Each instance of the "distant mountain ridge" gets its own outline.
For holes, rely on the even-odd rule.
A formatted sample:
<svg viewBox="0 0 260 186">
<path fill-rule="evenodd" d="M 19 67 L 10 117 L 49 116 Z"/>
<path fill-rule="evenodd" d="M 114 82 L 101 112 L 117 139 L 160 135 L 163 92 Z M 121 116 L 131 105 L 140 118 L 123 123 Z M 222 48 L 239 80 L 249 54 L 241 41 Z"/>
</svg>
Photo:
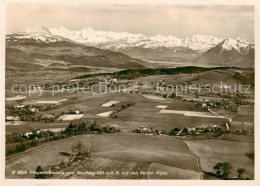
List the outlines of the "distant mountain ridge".
<svg viewBox="0 0 260 186">
<path fill-rule="evenodd" d="M 197 59 L 200 61 L 206 61 L 204 62 L 211 61 L 217 63 L 223 63 L 223 64 L 227 63 L 230 65 L 236 66 L 238 64 L 252 66 L 254 65 L 254 57 L 255 47 L 253 43 L 252 43 L 248 40 L 244 38 L 227 38 L 217 45 L 204 53 Z"/>
<path fill-rule="evenodd" d="M 231 64 L 237 66 L 236 63 L 240 64 L 252 66 L 254 58 L 254 43 L 243 37 L 221 39 L 211 35 L 194 35 L 183 39 L 172 36 L 166 36 L 160 35 L 149 37 L 142 34 L 135 34 L 124 32 L 100 31 L 96 31 L 91 28 L 85 28 L 79 31 L 70 31 L 64 27 L 56 28 L 49 28 L 44 26 L 39 29 L 33 30 L 26 28 L 26 32 L 16 32 L 7 35 L 7 43 L 10 39 L 8 38 L 11 34 L 13 40 L 31 39 L 38 43 L 49 43 L 61 41 L 69 41 L 99 48 L 123 53 L 132 57 L 147 60 L 178 62 L 186 61 L 212 63 L 227 65 Z"/>
<path fill-rule="evenodd" d="M 79 71 L 81 66 L 83 72 L 85 68 L 95 67 L 100 67 L 124 69 L 133 69 L 144 68 L 143 61 L 138 59 L 132 58 L 125 54 L 108 50 L 100 49 L 95 47 L 89 46 L 72 41 L 59 36 L 54 36 L 47 33 L 14 33 L 6 35 L 6 66 L 8 70 L 12 70 L 19 71 L 23 70 L 28 71 L 33 70 L 53 70 L 53 69 L 57 70 L 71 71 L 71 69 Z"/>
<path fill-rule="evenodd" d="M 138 47 L 149 48 L 153 49 L 162 47 L 171 48 L 182 47 L 189 48 L 195 50 L 205 51 L 213 47 L 223 40 L 211 35 L 194 35 L 183 39 L 169 35 L 169 36 L 158 35 L 149 37 L 142 34 L 135 34 L 124 32 L 100 31 L 96 31 L 89 27 L 83 29 L 79 31 L 70 31 L 64 27 L 56 28 L 49 28 L 44 26 L 37 30 L 32 30 L 26 27 L 26 33 L 37 34 L 35 33 L 42 34 L 46 34 L 56 36 L 60 36 L 67 39 L 77 42 L 92 45 L 98 45 L 104 48 L 123 49 L 134 47 Z"/>
</svg>

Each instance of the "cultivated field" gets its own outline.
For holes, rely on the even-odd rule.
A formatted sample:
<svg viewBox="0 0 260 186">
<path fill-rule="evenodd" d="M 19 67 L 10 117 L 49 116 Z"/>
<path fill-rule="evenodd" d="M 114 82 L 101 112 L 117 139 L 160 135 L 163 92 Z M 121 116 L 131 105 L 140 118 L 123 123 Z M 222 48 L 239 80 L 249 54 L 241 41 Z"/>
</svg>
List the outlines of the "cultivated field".
<svg viewBox="0 0 260 186">
<path fill-rule="evenodd" d="M 83 114 L 76 114 L 78 115 L 72 114 L 66 114 L 61 116 L 57 119 L 66 121 L 71 120 L 76 120 L 81 118 L 85 115 Z"/>
<path fill-rule="evenodd" d="M 173 138 L 164 138 L 160 136 L 154 136 L 126 133 L 116 133 L 116 134 L 88 135 L 75 136 L 70 138 L 58 141 L 46 143 L 21 154 L 15 155 L 7 158 L 6 163 L 6 178 L 18 178 L 16 177 L 24 178 L 33 177 L 33 175 L 12 175 L 11 171 L 14 169 L 28 170 L 35 170 L 38 164 L 44 167 L 57 164 L 63 160 L 67 162 L 68 157 L 60 155 L 60 152 L 69 152 L 72 145 L 80 141 L 82 144 L 91 143 L 90 151 L 94 156 L 119 161 L 137 163 L 146 163 L 148 164 L 154 162 L 164 164 L 182 169 L 190 170 L 193 172 L 198 172 L 200 171 L 197 164 L 196 158 L 190 151 L 184 141 Z M 101 165 L 105 166 L 107 162 L 105 160 Z M 99 170 L 92 167 L 91 169 Z M 84 170 L 88 170 L 87 166 Z M 162 168 L 163 171 L 166 168 Z M 110 168 L 110 170 L 114 168 Z M 176 169 L 175 171 L 180 169 Z"/>
<path fill-rule="evenodd" d="M 239 167 L 245 169 L 244 177 L 248 177 L 252 179 L 254 178 L 254 162 L 245 155 L 254 151 L 254 143 L 243 142 L 235 141 L 231 141 L 215 139 L 204 139 L 206 140 L 201 140 L 189 141 L 191 148 L 198 157 L 199 155 L 201 168 L 205 171 L 214 172 L 213 167 L 219 162 L 230 162 L 232 166 L 232 169 L 230 173 L 230 177 L 236 177 L 237 173 L 236 172 Z"/>
<path fill-rule="evenodd" d="M 230 177 L 237 177 L 236 169 L 241 168 L 246 170 L 244 177 L 254 178 L 254 163 L 246 154 L 254 152 L 254 135 L 236 135 L 232 133 L 226 133 L 213 137 L 217 132 L 208 133 L 203 131 L 198 135 L 177 136 L 131 133 L 138 128 L 152 128 L 160 130 L 164 134 L 168 134 L 172 129 L 177 128 L 181 129 L 185 128 L 208 127 L 215 126 L 225 128 L 228 121 L 232 119 L 230 126 L 232 130 L 240 129 L 254 130 L 254 107 L 252 103 L 233 109 L 223 107 L 226 105 L 214 106 L 208 110 L 207 106 L 202 106 L 203 101 L 210 100 L 222 102 L 224 99 L 234 101 L 230 98 L 223 97 L 219 94 L 207 93 L 195 94 L 188 91 L 178 95 L 181 97 L 172 97 L 156 94 L 155 85 L 160 81 L 166 84 L 201 85 L 219 83 L 224 80 L 226 85 L 238 83 L 232 76 L 237 69 L 226 69 L 190 74 L 157 75 L 127 80 L 118 79 L 117 83 L 127 82 L 128 91 L 124 93 L 106 93 L 102 92 L 88 93 L 77 92 L 71 93 L 66 91 L 53 94 L 50 90 L 44 90 L 41 96 L 39 91 L 28 96 L 28 92 L 16 94 L 6 91 L 7 102 L 17 105 L 19 100 L 19 104 L 30 105 L 51 106 L 45 110 L 39 111 L 38 115 L 49 114 L 55 116 L 54 122 L 19 122 L 19 126 L 9 122 L 6 126 L 6 133 L 25 133 L 34 129 L 49 130 L 56 132 L 66 128 L 70 122 L 79 122 L 83 121 L 94 122 L 101 125 L 118 126 L 121 132 L 110 134 L 89 134 L 70 137 L 62 140 L 44 143 L 25 152 L 8 156 L 6 160 L 6 178 L 33 178 L 34 175 L 13 175 L 11 170 L 23 170 L 34 171 L 39 164 L 45 169 L 64 161 L 68 161 L 68 157 L 60 154 L 62 152 L 70 152 L 71 148 L 75 143 L 90 144 L 91 157 L 67 167 L 65 171 L 121 171 L 143 172 L 143 174 L 122 175 L 72 175 L 58 176 L 53 178 L 81 178 L 158 179 L 201 179 L 210 177 L 202 177 L 201 170 L 214 172 L 213 167 L 217 162 L 230 162 L 233 168 Z M 78 83 L 81 79 L 75 79 L 75 75 L 81 75 L 81 73 L 70 74 L 65 78 L 66 74 L 61 72 L 60 77 L 52 80 L 56 82 L 69 81 Z M 150 83 L 147 87 L 140 84 L 136 90 L 134 84 L 136 80 Z M 43 76 L 44 82 L 51 82 L 54 73 L 49 76 Z M 244 99 L 252 101 L 254 96 L 252 92 Z M 167 172 L 167 174 L 145 174 L 145 172 L 157 172 Z M 27 82 L 27 77 L 20 77 L 20 81 Z M 80 111 L 81 114 L 71 114 L 71 112 Z M 41 82 L 40 77 L 36 77 L 35 81 Z M 104 78 L 102 75 L 94 78 Z M 11 76 L 12 81 L 16 80 Z M 6 109 L 8 114 L 10 109 Z"/>
<path fill-rule="evenodd" d="M 158 163 L 151 163 L 148 170 L 152 172 L 155 172 L 159 170 L 160 171 L 168 173 L 164 175 L 153 174 L 148 176 L 149 179 L 200 179 L 200 173 L 198 173 L 198 172 L 185 169 L 177 168 L 178 167 L 173 167 L 166 165 L 165 165 Z"/>
</svg>

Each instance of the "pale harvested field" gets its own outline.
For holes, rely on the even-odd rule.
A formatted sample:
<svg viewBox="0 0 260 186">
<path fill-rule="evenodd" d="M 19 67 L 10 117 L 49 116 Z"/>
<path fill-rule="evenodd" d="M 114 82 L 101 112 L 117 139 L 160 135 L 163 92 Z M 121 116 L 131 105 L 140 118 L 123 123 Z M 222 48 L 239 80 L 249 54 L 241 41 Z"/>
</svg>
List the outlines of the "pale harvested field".
<svg viewBox="0 0 260 186">
<path fill-rule="evenodd" d="M 156 108 L 164 109 L 167 108 L 167 105 L 160 105 L 156 106 Z"/>
<path fill-rule="evenodd" d="M 36 104 L 59 104 L 59 101 L 37 101 Z"/>
<path fill-rule="evenodd" d="M 38 165 L 45 166 L 53 165 L 57 164 L 63 160 L 67 162 L 68 157 L 58 154 L 61 152 L 70 152 L 71 146 L 79 141 L 83 144 L 91 144 L 90 151 L 93 154 L 98 157 L 106 158 L 119 161 L 141 163 L 150 163 L 155 162 L 165 164 L 171 166 L 195 171 L 199 171 L 196 160 L 196 158 L 190 151 L 185 142 L 174 138 L 164 138 L 160 136 L 153 136 L 129 133 L 118 133 L 114 134 L 92 135 L 84 135 L 76 136 L 58 141 L 49 142 L 28 151 L 24 153 L 15 155 L 7 158 L 6 165 L 6 178 L 23 178 L 30 177 L 30 175 L 12 175 L 11 170 L 35 170 Z M 113 166 L 109 168 L 113 171 Z"/>
<path fill-rule="evenodd" d="M 71 95 L 58 93 L 55 97 L 56 100 L 65 99 L 70 99 L 70 101 L 64 103 L 57 108 L 49 110 L 44 114 L 53 114 L 56 116 L 61 114 L 62 112 L 70 110 L 79 110 L 86 114 L 80 119 L 90 120 L 94 120 L 101 124 L 106 124 L 111 125 L 115 124 L 119 125 L 121 129 L 133 130 L 140 126 L 153 127 L 162 130 L 170 130 L 176 127 L 180 128 L 189 127 L 216 125 L 220 125 L 227 120 L 225 119 L 220 119 L 205 117 L 186 116 L 181 114 L 176 114 L 168 113 L 160 114 L 158 108 L 155 108 L 159 105 L 167 106 L 167 110 L 190 111 L 205 112 L 205 110 L 195 108 L 195 103 L 189 102 L 176 101 L 168 99 L 158 100 L 144 98 L 142 94 L 127 94 L 121 93 L 109 94 L 100 94 L 92 96 L 88 94 L 73 94 Z M 112 119 L 110 116 L 106 117 L 101 117 L 97 114 L 105 113 L 109 111 L 114 111 L 121 109 L 121 105 L 126 105 L 129 103 L 136 103 L 135 105 L 124 110 L 116 114 L 118 119 Z M 28 102 L 33 103 L 44 100 L 49 101 L 55 100 L 47 90 L 42 97 L 36 95 L 32 96 Z M 114 100 L 121 101 L 113 107 L 102 107 L 103 104 L 111 101 Z M 157 98 L 161 97 L 155 96 Z M 45 124 L 42 124 L 41 127 Z"/>
<path fill-rule="evenodd" d="M 26 99 L 26 96 L 17 95 L 17 96 L 5 98 L 7 101 L 16 101 Z"/>
<path fill-rule="evenodd" d="M 201 168 L 205 171 L 207 171 L 214 172 L 213 168 L 216 163 L 221 162 L 230 162 L 232 166 L 232 170 L 230 174 L 230 176 L 234 177 L 238 175 L 237 174 L 236 172 L 238 168 L 242 168 L 246 170 L 244 174 L 243 173 L 244 177 L 250 177 L 252 180 L 254 176 L 254 162 L 247 157 L 246 154 L 254 151 L 254 143 L 243 142 L 214 139 L 204 139 L 206 140 L 201 140 L 189 141 L 189 143 L 192 149 L 196 155 L 200 157 L 200 162 Z"/>
<path fill-rule="evenodd" d="M 155 100 L 166 100 L 166 99 L 158 96 L 150 95 L 145 95 L 147 94 L 143 95 L 145 98 Z"/>
<path fill-rule="evenodd" d="M 83 114 L 66 114 L 61 116 L 57 119 L 59 120 L 63 120 L 65 121 L 72 120 L 76 120 L 81 118 L 85 115 Z"/>
<path fill-rule="evenodd" d="M 106 117 L 110 116 L 113 112 L 114 111 L 108 111 L 106 112 L 102 112 L 104 113 L 97 114 L 97 116 Z"/>
<path fill-rule="evenodd" d="M 160 111 L 159 112 L 159 113 L 163 113 L 176 114 L 180 114 L 186 116 L 201 117 L 216 118 L 222 118 L 222 117 L 211 114 L 213 113 L 207 112 L 203 112 L 187 111 L 172 110 L 168 110 L 164 109 Z"/>
<path fill-rule="evenodd" d="M 119 103 L 119 101 L 110 101 L 102 105 L 104 107 L 110 107 L 115 104 Z"/>
</svg>

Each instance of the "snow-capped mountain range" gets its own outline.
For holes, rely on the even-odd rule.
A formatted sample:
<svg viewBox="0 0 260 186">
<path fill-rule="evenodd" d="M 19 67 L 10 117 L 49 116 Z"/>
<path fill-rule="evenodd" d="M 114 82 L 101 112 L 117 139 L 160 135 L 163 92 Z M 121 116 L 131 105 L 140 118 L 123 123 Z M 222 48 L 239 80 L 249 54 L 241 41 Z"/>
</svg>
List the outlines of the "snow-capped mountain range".
<svg viewBox="0 0 260 186">
<path fill-rule="evenodd" d="M 142 34 L 134 34 L 125 32 L 97 31 L 91 28 L 86 28 L 79 31 L 73 31 L 69 30 L 64 27 L 56 28 L 49 28 L 44 26 L 37 30 L 32 30 L 27 28 L 25 32 L 14 32 L 10 34 L 7 34 L 6 38 L 7 42 L 28 42 L 45 43 L 45 44 L 64 41 L 108 50 L 122 53 L 134 58 L 141 59 L 147 61 L 156 61 L 179 62 L 189 61 L 193 63 L 201 62 L 210 64 L 213 63 L 217 65 L 247 66 L 248 65 L 252 66 L 254 63 L 254 49 L 255 51 L 254 43 L 243 37 L 221 39 L 211 35 L 194 35 L 183 39 L 172 36 L 166 36 L 160 35 L 148 37 Z"/>
<path fill-rule="evenodd" d="M 204 52 L 212 48 L 223 41 L 225 41 L 223 45 L 223 49 L 227 50 L 231 50 L 233 48 L 237 50 L 242 50 L 254 44 L 245 38 L 235 38 L 221 39 L 211 35 L 194 35 L 183 39 L 172 36 L 166 36 L 160 35 L 149 37 L 142 34 L 133 34 L 125 32 L 100 31 L 96 31 L 91 28 L 85 28 L 79 31 L 73 31 L 69 30 L 64 27 L 56 28 L 49 28 L 44 26 L 37 30 L 32 30 L 26 27 L 26 32 L 17 34 L 17 39 L 22 38 L 29 38 L 44 42 L 53 42 L 60 41 L 64 38 L 80 43 L 105 49 L 109 49 L 116 50 L 133 48 L 137 47 L 147 49 L 170 48 L 168 49 L 179 48 L 185 48 L 190 49 L 196 51 Z"/>
</svg>

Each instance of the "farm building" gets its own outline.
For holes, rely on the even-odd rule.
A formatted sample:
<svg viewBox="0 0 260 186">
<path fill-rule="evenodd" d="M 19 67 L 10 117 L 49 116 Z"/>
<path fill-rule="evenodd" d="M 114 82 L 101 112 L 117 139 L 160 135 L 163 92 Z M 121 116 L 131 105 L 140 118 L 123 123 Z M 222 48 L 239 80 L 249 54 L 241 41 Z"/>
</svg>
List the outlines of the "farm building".
<svg viewBox="0 0 260 186">
<path fill-rule="evenodd" d="M 46 114 L 42 115 L 42 118 L 49 119 L 54 119 L 54 116 L 53 115 L 49 115 Z"/>
<path fill-rule="evenodd" d="M 13 107 L 22 109 L 26 106 L 24 105 L 17 105 Z"/>
<path fill-rule="evenodd" d="M 21 119 L 18 117 L 10 116 L 6 116 L 5 119 L 7 121 L 19 121 Z"/>
<path fill-rule="evenodd" d="M 32 112 L 36 113 L 40 110 L 38 109 L 34 107 L 29 110 Z"/>
</svg>

